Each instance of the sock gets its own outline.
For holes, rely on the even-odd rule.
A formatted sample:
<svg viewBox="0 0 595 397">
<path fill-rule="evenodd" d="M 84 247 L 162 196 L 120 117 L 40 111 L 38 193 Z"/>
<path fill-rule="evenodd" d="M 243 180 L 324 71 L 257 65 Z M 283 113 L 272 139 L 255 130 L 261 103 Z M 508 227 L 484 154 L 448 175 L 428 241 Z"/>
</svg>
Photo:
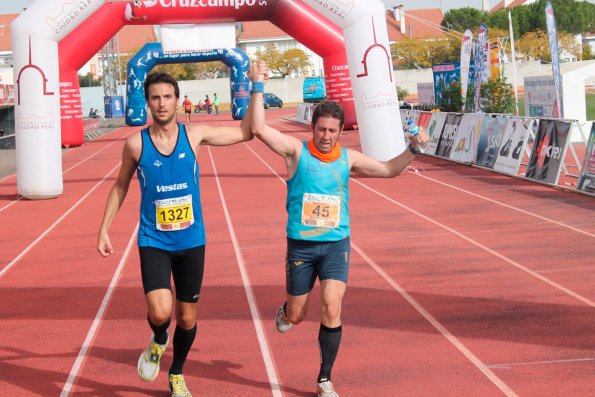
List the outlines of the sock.
<svg viewBox="0 0 595 397">
<path fill-rule="evenodd" d="M 321 323 L 319 332 L 318 341 L 320 352 L 321 363 L 320 372 L 317 381 L 318 383 L 329 380 L 330 382 L 332 368 L 339 349 L 342 335 L 342 326 L 340 325 L 335 328 L 329 328 L 322 324 Z"/>
<path fill-rule="evenodd" d="M 167 320 L 164 324 L 160 325 L 159 326 L 152 323 L 149 317 L 147 315 L 147 319 L 150 326 L 154 334 L 154 341 L 159 344 L 164 345 L 167 341 L 167 330 L 170 324 L 170 319 Z"/>
<path fill-rule="evenodd" d="M 189 330 L 186 330 L 177 325 L 175 331 L 173 341 L 173 359 L 172 364 L 169 370 L 169 374 L 182 374 L 182 370 L 188 354 L 196 337 L 197 331 L 197 325 L 195 324 L 193 328 Z"/>
</svg>

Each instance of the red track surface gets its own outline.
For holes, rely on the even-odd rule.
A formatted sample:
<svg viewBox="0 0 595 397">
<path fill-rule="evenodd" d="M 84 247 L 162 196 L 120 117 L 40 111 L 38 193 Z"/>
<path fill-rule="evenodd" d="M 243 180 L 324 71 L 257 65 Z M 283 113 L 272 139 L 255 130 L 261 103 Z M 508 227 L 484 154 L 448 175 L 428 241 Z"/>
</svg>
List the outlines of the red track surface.
<svg viewBox="0 0 595 397">
<path fill-rule="evenodd" d="M 351 184 L 352 254 L 350 280 L 343 311 L 344 337 L 332 378 L 342 396 L 595 396 L 595 199 L 421 155 L 413 164 L 421 173 L 409 172 L 395 179 L 353 179 Z M 14 175 L 0 182 L 0 211 L 3 227 L 0 248 L 0 396 L 103 396 L 168 395 L 165 374 L 171 360 L 171 349 L 166 352 L 162 373 L 154 383 L 143 383 L 136 377 L 135 364 L 150 336 L 141 287 L 135 233 L 139 202 L 138 185 L 134 183 L 110 233 L 116 253 L 105 260 L 96 252 L 96 236 L 106 197 L 117 173 L 123 141 L 135 128 L 122 128 L 63 155 L 64 195 L 49 201 L 15 200 L 16 182 Z M 186 379 L 195 396 L 312 396 L 318 367 L 318 288 L 307 320 L 287 334 L 278 334 L 274 325 L 274 311 L 284 299 L 285 193 L 283 161 L 257 140 L 225 148 L 201 148 L 199 155 L 203 203 L 208 237 L 205 282 L 199 306 L 199 335 L 185 367 Z M 294 110 L 268 111 L 269 124 L 306 140 L 309 128 L 280 119 Z M 225 115 L 192 117 L 215 124 L 237 123 Z M 344 146 L 358 147 L 358 132 L 348 132 L 343 139 Z"/>
</svg>

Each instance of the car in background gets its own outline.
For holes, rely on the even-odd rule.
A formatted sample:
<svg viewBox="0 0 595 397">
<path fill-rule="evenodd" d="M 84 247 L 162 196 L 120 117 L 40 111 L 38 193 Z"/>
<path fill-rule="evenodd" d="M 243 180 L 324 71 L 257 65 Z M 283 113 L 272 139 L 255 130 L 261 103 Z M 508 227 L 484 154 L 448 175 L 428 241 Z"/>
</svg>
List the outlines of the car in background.
<svg viewBox="0 0 595 397">
<path fill-rule="evenodd" d="M 303 88 L 303 101 L 307 103 L 317 103 L 325 99 L 326 99 L 326 94 L 325 79 L 322 77 L 308 77 L 304 79 Z"/>
<path fill-rule="evenodd" d="M 279 97 L 274 94 L 270 93 L 264 93 L 263 96 L 264 109 L 268 109 L 271 107 L 277 107 L 282 108 L 283 106 L 283 101 Z"/>
</svg>

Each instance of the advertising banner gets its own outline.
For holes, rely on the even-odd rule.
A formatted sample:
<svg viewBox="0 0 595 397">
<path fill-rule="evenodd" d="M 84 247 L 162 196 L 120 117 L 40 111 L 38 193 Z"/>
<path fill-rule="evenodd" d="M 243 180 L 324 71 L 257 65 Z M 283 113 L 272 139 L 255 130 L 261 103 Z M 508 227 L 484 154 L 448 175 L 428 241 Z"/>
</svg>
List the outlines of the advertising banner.
<svg viewBox="0 0 595 397">
<path fill-rule="evenodd" d="M 454 63 L 442 64 L 434 65 L 432 66 L 434 86 L 434 95 L 436 104 L 440 103 L 442 99 L 442 91 L 444 87 L 447 87 L 454 82 L 460 82 L 460 64 L 457 62 Z"/>
<path fill-rule="evenodd" d="M 484 167 L 493 168 L 500 148 L 507 122 L 507 117 L 500 115 L 487 115 L 484 120 L 478 145 L 477 150 L 477 155 L 476 164 Z"/>
<path fill-rule="evenodd" d="M 526 172 L 526 177 L 553 184 L 557 183 L 559 176 L 560 170 L 564 157 L 567 145 L 571 122 L 567 121 L 540 119 L 528 166 Z"/>
<path fill-rule="evenodd" d="M 426 130 L 429 136 L 430 140 L 425 151 L 426 154 L 435 154 L 446 120 L 447 116 L 447 113 L 439 112 L 432 112 L 431 114 L 430 121 Z"/>
<path fill-rule="evenodd" d="M 449 158 L 454 141 L 454 138 L 457 134 L 458 128 L 462 118 L 462 114 L 458 113 L 449 113 L 446 118 L 446 121 L 439 140 L 435 153 L 438 157 Z"/>
<path fill-rule="evenodd" d="M 460 57 L 461 88 L 462 108 L 462 112 L 466 112 L 465 111 L 466 100 L 469 80 L 469 69 L 472 50 L 472 42 L 473 38 L 471 30 L 466 30 L 463 37 L 462 41 Z"/>
<path fill-rule="evenodd" d="M 595 194 L 595 121 L 592 126 L 586 152 L 581 174 L 578 185 L 578 189 L 590 193 Z"/>
<path fill-rule="evenodd" d="M 164 54 L 179 53 L 188 53 L 212 49 L 227 48 L 236 48 L 236 42 L 235 23 L 229 23 L 227 24 L 212 24 L 190 25 L 183 24 L 173 25 L 160 25 L 162 49 Z"/>
<path fill-rule="evenodd" d="M 517 175 L 520 167 L 521 161 L 523 157 L 523 150 L 526 144 L 528 134 L 535 120 L 531 118 L 510 117 L 505 128 L 497 158 L 493 168 L 497 171 L 510 175 Z"/>
<path fill-rule="evenodd" d="M 418 98 L 418 102 L 423 105 L 429 105 L 433 106 L 435 104 L 434 97 L 434 88 L 433 83 L 418 83 L 417 86 Z"/>
<path fill-rule="evenodd" d="M 468 113 L 463 115 L 456 134 L 450 154 L 450 159 L 453 160 L 467 163 L 471 163 L 475 162 L 477 152 L 478 143 L 482 127 L 485 114 L 481 113 Z"/>
<path fill-rule="evenodd" d="M 555 103 L 555 84 L 554 79 L 550 76 L 536 76 L 532 77 L 524 77 L 524 84 L 525 108 L 525 115 L 532 117 L 540 117 L 553 118 L 555 113 L 554 109 Z"/>
<path fill-rule="evenodd" d="M 546 22 L 550 50 L 552 70 L 555 87 L 555 99 L 552 116 L 554 118 L 563 118 L 564 116 L 562 98 L 563 98 L 561 77 L 559 55 L 557 27 L 553 9 L 551 4 L 548 0 L 545 10 Z"/>
</svg>

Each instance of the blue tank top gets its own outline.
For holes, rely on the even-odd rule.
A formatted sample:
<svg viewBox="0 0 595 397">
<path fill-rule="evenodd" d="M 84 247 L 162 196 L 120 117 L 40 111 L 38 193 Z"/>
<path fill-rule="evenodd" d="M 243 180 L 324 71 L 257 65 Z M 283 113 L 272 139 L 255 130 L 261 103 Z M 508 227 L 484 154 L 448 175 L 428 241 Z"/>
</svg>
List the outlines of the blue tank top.
<svg viewBox="0 0 595 397">
<path fill-rule="evenodd" d="M 348 204 L 349 195 L 348 184 L 350 172 L 346 148 L 342 148 L 341 158 L 331 162 L 322 162 L 310 154 L 307 142 L 304 142 L 295 175 L 287 183 L 288 191 L 286 205 L 288 220 L 286 231 L 289 238 L 300 240 L 317 241 L 338 241 L 350 236 Z"/>
<path fill-rule="evenodd" d="M 188 249 L 206 244 L 206 240 L 200 198 L 199 175 L 199 166 L 193 151 L 190 145 L 184 125 L 178 122 L 178 136 L 175 148 L 171 154 L 165 155 L 159 152 L 152 141 L 148 128 L 141 131 L 142 150 L 137 169 L 137 175 L 141 190 L 140 223 L 138 235 L 138 246 L 148 246 L 172 251 Z"/>
</svg>

